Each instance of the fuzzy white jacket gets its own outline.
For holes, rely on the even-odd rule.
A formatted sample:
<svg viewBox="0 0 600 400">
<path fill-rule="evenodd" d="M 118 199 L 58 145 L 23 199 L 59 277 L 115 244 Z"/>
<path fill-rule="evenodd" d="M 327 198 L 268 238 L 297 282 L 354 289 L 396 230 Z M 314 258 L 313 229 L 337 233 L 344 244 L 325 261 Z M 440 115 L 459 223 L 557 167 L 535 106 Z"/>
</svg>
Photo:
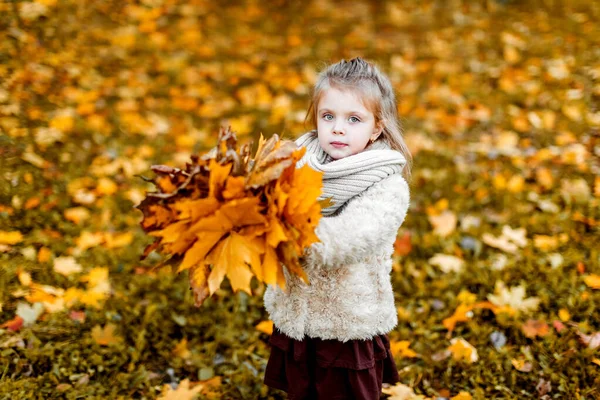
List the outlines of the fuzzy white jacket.
<svg viewBox="0 0 600 400">
<path fill-rule="evenodd" d="M 332 216 L 321 218 L 315 232 L 320 240 L 307 249 L 302 263 L 311 285 L 284 269 L 287 285 L 285 291 L 276 285 L 268 285 L 263 297 L 266 310 L 275 326 L 288 336 L 301 341 L 304 336 L 345 341 L 356 339 L 368 339 L 376 335 L 387 333 L 397 325 L 397 314 L 391 280 L 393 246 L 399 228 L 405 219 L 410 202 L 409 186 L 401 174 L 393 174 L 373 185 L 347 202 L 340 211 Z"/>
</svg>

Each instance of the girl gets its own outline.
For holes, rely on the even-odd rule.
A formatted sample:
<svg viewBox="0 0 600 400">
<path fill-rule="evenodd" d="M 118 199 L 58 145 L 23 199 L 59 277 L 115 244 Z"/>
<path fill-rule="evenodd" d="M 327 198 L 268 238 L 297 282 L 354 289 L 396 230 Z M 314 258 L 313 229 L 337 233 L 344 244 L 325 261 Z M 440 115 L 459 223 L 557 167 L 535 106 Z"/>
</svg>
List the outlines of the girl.
<svg viewBox="0 0 600 400">
<path fill-rule="evenodd" d="M 316 128 L 297 139 L 295 143 L 308 149 L 296 167 L 306 164 L 323 173 L 323 192 L 320 199 L 331 198 L 334 204 L 322 210 L 322 217 L 315 231 L 320 240 L 307 249 L 301 261 L 310 281 L 310 286 L 284 268 L 287 283 L 285 291 L 275 285 L 269 285 L 264 294 L 264 305 L 274 324 L 274 331 L 270 339 L 271 351 L 264 377 L 266 385 L 286 391 L 291 399 L 380 399 L 383 382 L 393 384 L 399 381 L 387 334 L 397 325 L 397 314 L 390 277 L 393 247 L 398 229 L 405 219 L 410 200 L 408 183 L 410 154 L 403 140 L 397 115 L 397 105 L 392 85 L 376 66 L 360 58 L 331 65 L 318 75 L 307 117 Z"/>
</svg>

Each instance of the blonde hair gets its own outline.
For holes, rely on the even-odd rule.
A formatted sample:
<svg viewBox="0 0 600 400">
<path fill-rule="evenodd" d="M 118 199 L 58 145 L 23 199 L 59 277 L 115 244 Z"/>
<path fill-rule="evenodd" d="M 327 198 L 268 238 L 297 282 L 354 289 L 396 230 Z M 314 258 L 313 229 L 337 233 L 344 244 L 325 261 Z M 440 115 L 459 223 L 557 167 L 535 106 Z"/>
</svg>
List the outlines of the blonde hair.
<svg viewBox="0 0 600 400">
<path fill-rule="evenodd" d="M 382 123 L 383 129 L 377 140 L 385 140 L 391 148 L 398 151 L 406 158 L 407 162 L 401 174 L 409 182 L 411 176 L 412 156 L 403 138 L 402 127 L 398 117 L 396 96 L 392 85 L 388 77 L 373 63 L 357 57 L 347 61 L 343 59 L 337 63 L 329 65 L 319 73 L 317 80 L 313 89 L 311 101 L 305 119 L 305 123 L 309 121 L 315 131 L 317 126 L 317 106 L 326 89 L 333 87 L 339 90 L 348 90 L 354 92 L 368 109 L 374 114 L 376 124 Z"/>
</svg>

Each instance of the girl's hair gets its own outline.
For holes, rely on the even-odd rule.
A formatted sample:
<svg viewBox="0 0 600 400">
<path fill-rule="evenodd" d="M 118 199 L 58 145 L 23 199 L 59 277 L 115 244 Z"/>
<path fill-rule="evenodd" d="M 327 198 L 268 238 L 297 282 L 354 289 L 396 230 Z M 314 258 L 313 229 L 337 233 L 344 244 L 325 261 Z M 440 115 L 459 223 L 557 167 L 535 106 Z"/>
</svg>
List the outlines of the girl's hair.
<svg viewBox="0 0 600 400">
<path fill-rule="evenodd" d="M 310 122 L 315 130 L 317 126 L 317 110 L 318 104 L 326 89 L 333 87 L 339 90 L 349 90 L 354 92 L 368 109 L 374 114 L 376 123 L 382 122 L 384 128 L 377 140 L 385 140 L 391 148 L 400 152 L 406 158 L 407 162 L 401 174 L 409 182 L 411 175 L 412 157 L 403 137 L 401 124 L 398 117 L 397 103 L 393 87 L 388 77 L 373 63 L 357 57 L 347 61 L 343 59 L 337 63 L 329 65 L 319 73 L 314 87 L 310 104 L 305 120 Z"/>
</svg>

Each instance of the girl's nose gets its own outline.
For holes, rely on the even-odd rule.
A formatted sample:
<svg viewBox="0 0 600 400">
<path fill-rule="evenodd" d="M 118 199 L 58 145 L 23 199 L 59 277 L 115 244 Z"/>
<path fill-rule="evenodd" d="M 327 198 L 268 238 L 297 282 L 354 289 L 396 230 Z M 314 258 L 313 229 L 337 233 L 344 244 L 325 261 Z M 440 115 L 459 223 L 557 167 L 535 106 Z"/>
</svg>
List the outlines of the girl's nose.
<svg viewBox="0 0 600 400">
<path fill-rule="evenodd" d="M 338 134 L 342 134 L 344 133 L 344 129 L 343 122 L 338 119 L 335 124 L 333 128 L 333 133 Z"/>
</svg>

